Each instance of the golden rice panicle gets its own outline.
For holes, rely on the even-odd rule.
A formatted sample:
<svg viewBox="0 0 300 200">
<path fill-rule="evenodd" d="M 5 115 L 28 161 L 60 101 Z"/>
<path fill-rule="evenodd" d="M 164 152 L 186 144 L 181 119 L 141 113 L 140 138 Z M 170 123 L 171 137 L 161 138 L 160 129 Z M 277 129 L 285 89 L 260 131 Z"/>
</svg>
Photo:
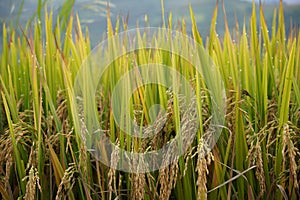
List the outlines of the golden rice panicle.
<svg viewBox="0 0 300 200">
<path fill-rule="evenodd" d="M 143 200 L 145 195 L 145 185 L 146 183 L 145 174 L 141 173 L 133 173 L 131 174 L 132 188 L 132 199 L 137 200 Z"/>
<path fill-rule="evenodd" d="M 114 181 L 115 183 L 116 178 L 116 170 L 112 168 L 110 168 L 108 174 L 108 185 L 109 199 L 112 199 L 112 193 L 117 191 L 114 190 L 113 183 Z"/>
<path fill-rule="evenodd" d="M 292 180 L 295 192 L 296 191 L 299 196 L 299 185 L 297 177 L 297 165 L 295 157 L 296 159 L 298 149 L 295 147 L 293 142 L 291 134 L 293 133 L 293 130 L 290 129 L 288 124 L 285 124 L 283 128 L 283 146 L 282 150 L 283 158 L 283 165 L 285 168 L 286 164 L 286 159 L 288 156 L 289 160 L 289 168 L 290 174 L 291 174 L 289 179 Z"/>
<path fill-rule="evenodd" d="M 13 159 L 12 154 L 8 154 L 6 161 L 5 176 L 4 180 L 5 182 L 5 186 L 6 188 L 10 187 L 9 183 L 9 179 L 12 165 L 13 165 Z"/>
<path fill-rule="evenodd" d="M 198 158 L 197 164 L 196 171 L 198 174 L 198 176 L 196 184 L 198 188 L 197 192 L 198 198 L 199 200 L 202 199 L 207 199 L 207 189 L 206 185 L 207 181 L 207 174 L 208 172 L 206 159 L 204 158 Z"/>
<path fill-rule="evenodd" d="M 197 180 L 196 184 L 198 189 L 197 190 L 197 199 L 201 200 L 203 199 L 207 199 L 207 186 L 206 188 L 207 180 L 207 175 L 209 174 L 208 167 L 213 159 L 213 156 L 211 152 L 208 153 L 205 159 L 205 156 L 207 148 L 204 143 L 202 139 L 201 139 L 198 145 L 197 152 L 198 156 L 196 168 L 196 171 L 198 174 Z"/>
<path fill-rule="evenodd" d="M 185 164 L 183 174 L 183 176 L 185 176 L 187 172 L 189 164 L 192 160 L 193 154 L 192 156 L 193 152 L 193 149 L 195 148 L 190 148 L 192 149 L 189 149 L 185 156 Z"/>
<path fill-rule="evenodd" d="M 174 161 L 171 165 L 166 167 L 159 170 L 159 175 L 158 180 L 160 184 L 160 193 L 159 198 L 160 200 L 169 199 L 171 194 L 172 188 L 175 187 L 178 175 L 179 170 L 178 161 Z"/>
<path fill-rule="evenodd" d="M 62 121 L 68 118 L 67 98 L 66 100 L 65 95 L 62 90 L 59 90 L 57 93 L 57 100 L 56 98 L 57 107 L 56 111 L 57 115 L 62 122 L 64 122 Z"/>
<path fill-rule="evenodd" d="M 130 177 L 131 183 L 132 183 L 131 188 L 132 186 L 131 198 L 136 200 L 140 200 L 144 199 L 145 193 L 146 178 L 144 173 L 132 173 Z M 131 172 L 132 170 L 134 171 L 139 170 L 139 166 L 145 166 L 146 164 L 143 159 L 144 158 L 137 157 L 132 158 L 130 164 Z M 132 145 L 132 152 L 134 148 L 133 142 Z M 143 148 L 140 148 L 139 151 L 143 151 Z"/>
<path fill-rule="evenodd" d="M 179 171 L 179 167 L 178 162 L 174 162 L 170 167 L 170 176 L 169 187 L 174 188 L 176 185 L 177 180 Z"/>
<path fill-rule="evenodd" d="M 114 191 L 113 187 L 113 183 L 116 178 L 115 172 L 116 173 L 115 169 L 110 168 L 108 174 L 108 185 L 109 199 L 112 199 L 112 194 Z"/>
<path fill-rule="evenodd" d="M 259 133 L 253 134 L 254 135 L 248 137 L 248 143 L 250 144 L 250 148 L 248 153 L 247 158 L 252 165 L 256 165 L 255 173 L 256 177 L 258 180 L 260 190 L 259 191 L 258 197 L 259 199 L 263 197 L 263 196 L 266 191 L 266 186 L 265 182 L 266 182 L 263 165 L 262 151 L 261 147 L 260 138 L 261 138 L 266 134 L 266 130 L 264 129 L 262 129 Z"/>
<path fill-rule="evenodd" d="M 32 166 L 30 170 L 29 171 L 29 175 L 23 179 L 23 181 L 28 178 L 28 180 L 26 186 L 26 193 L 24 197 L 25 200 L 35 200 L 36 192 L 36 186 L 38 186 L 38 190 L 39 189 L 41 193 L 42 191 L 41 187 L 40 185 L 38 173 L 36 168 Z"/>
<path fill-rule="evenodd" d="M 261 147 L 259 143 L 258 142 L 255 148 L 256 154 L 256 165 L 257 165 L 255 173 L 259 183 L 260 188 L 260 192 L 258 198 L 261 198 L 265 192 L 266 191 L 265 178 L 263 166 L 263 162 L 261 150 Z"/>
<path fill-rule="evenodd" d="M 12 164 L 13 166 L 13 148 L 11 138 L 7 135 L 9 135 L 8 131 L 6 131 L 5 134 L 1 135 L 0 140 L 0 150 L 1 148 L 0 155 L 0 175 L 4 177 L 5 187 L 7 188 L 9 185 L 9 180 Z"/>
<path fill-rule="evenodd" d="M 165 167 L 167 168 L 160 169 L 159 172 L 159 176 L 158 180 L 159 178 L 160 188 L 160 194 L 159 198 L 160 200 L 169 199 L 171 192 L 172 191 L 168 189 L 168 183 L 169 171 L 169 167 Z"/>
<path fill-rule="evenodd" d="M 85 184 L 89 184 L 90 185 L 92 181 L 92 177 L 90 176 L 89 175 L 88 164 L 90 159 L 89 159 L 87 147 L 82 143 L 80 144 L 79 157 L 80 172 L 82 176 L 81 176 Z M 85 185 L 84 186 L 85 194 L 87 199 L 91 199 L 90 192 L 90 188 Z M 73 185 L 75 183 L 75 179 L 74 181 Z M 71 189 L 73 186 L 72 184 Z"/>
<path fill-rule="evenodd" d="M 109 199 L 112 199 L 112 194 L 113 192 L 116 196 L 117 195 L 116 178 L 116 170 L 119 158 L 119 154 L 120 150 L 119 146 L 120 144 L 117 140 L 116 144 L 116 148 L 112 151 L 111 156 L 111 166 L 108 173 L 108 185 L 109 195 Z"/>
<path fill-rule="evenodd" d="M 169 148 L 167 153 L 164 156 L 164 162 L 166 162 L 170 160 L 172 161 L 172 164 L 168 165 L 164 165 L 166 166 L 165 168 L 161 168 L 159 169 L 158 182 L 160 184 L 160 188 L 159 197 L 160 200 L 169 199 L 171 194 L 172 188 L 175 187 L 178 175 L 179 169 L 178 163 L 178 159 L 173 157 L 172 156 L 172 152 L 176 151 L 176 147 L 174 146 L 170 148 Z"/>
<path fill-rule="evenodd" d="M 75 182 L 76 178 L 75 174 L 79 173 L 78 172 L 74 163 L 71 163 L 69 167 L 65 170 L 63 177 L 60 184 L 58 188 L 58 191 L 55 199 L 58 200 L 59 200 L 67 196 L 69 191 L 71 191 Z"/>
</svg>

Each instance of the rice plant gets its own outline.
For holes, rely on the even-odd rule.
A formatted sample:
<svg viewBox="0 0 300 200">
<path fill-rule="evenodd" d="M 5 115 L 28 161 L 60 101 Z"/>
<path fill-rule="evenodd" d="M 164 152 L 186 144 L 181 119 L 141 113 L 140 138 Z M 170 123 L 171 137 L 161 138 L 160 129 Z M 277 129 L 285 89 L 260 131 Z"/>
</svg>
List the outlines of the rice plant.
<svg viewBox="0 0 300 200">
<path fill-rule="evenodd" d="M 213 14 L 209 36 L 204 40 L 198 30 L 192 8 L 190 7 L 192 30 L 186 30 L 184 19 L 178 26 L 173 27 L 172 14 L 162 28 L 174 29 L 184 35 L 190 35 L 209 55 L 222 79 L 226 94 L 225 122 L 219 139 L 211 152 L 206 152 L 205 144 L 201 138 L 210 132 L 209 125 L 212 120 L 212 103 L 210 87 L 187 61 L 162 50 L 143 49 L 118 57 L 104 73 L 96 92 L 94 106 L 80 109 L 90 109 L 97 117 L 98 122 L 107 137 L 119 147 L 110 152 L 107 148 L 100 151 L 104 154 L 110 153 L 112 166 L 117 164 L 121 158 L 120 148 L 132 152 L 144 152 L 159 149 L 179 134 L 179 120 L 184 121 L 189 128 L 194 118 L 185 116 L 180 110 L 182 99 L 174 97 L 174 92 L 162 86 L 150 84 L 137 88 L 130 97 L 129 110 L 135 123 L 146 126 L 153 122 L 152 106 L 160 103 L 165 109 L 166 121 L 162 124 L 158 116 L 154 127 L 160 127 L 161 131 L 150 139 L 145 140 L 127 135 L 114 120 L 111 94 L 118 81 L 127 72 L 137 66 L 152 62 L 170 65 L 190 82 L 196 94 L 196 98 L 191 100 L 193 111 L 199 115 L 199 125 L 196 130 L 197 136 L 184 155 L 166 167 L 148 173 L 130 173 L 107 167 L 89 152 L 81 132 L 89 130 L 90 124 L 84 127 L 80 124 L 83 117 L 74 106 L 79 99 L 74 99 L 74 85 L 81 66 L 92 51 L 89 39 L 89 32 L 81 28 L 80 19 L 71 15 L 61 25 L 59 19 L 54 19 L 51 12 L 46 14 L 42 23 L 33 23 L 25 29 L 19 28 L 8 33 L 6 24 L 3 24 L 3 49 L 1 53 L 0 80 L 0 193 L 3 199 L 63 199 L 224 199 L 228 198 L 247 199 L 299 199 L 299 173 L 300 81 L 299 72 L 300 52 L 299 29 L 292 28 L 288 36 L 285 32 L 283 4 L 281 0 L 279 10 L 274 10 L 273 27 L 267 27 L 262 6 L 257 8 L 254 3 L 251 19 L 231 33 L 227 25 L 225 8 L 219 12 L 217 4 Z M 118 20 L 113 28 L 108 8 L 107 25 L 107 37 L 112 38 L 119 34 L 120 26 L 126 31 L 126 22 Z M 120 47 L 118 41 L 111 40 L 103 54 L 117 54 L 119 50 L 126 47 L 126 42 Z M 223 37 L 219 37 L 216 30 L 217 14 L 224 14 L 225 32 Z M 151 41 L 155 44 L 168 41 L 164 36 L 158 34 Z M 143 46 L 146 32 L 137 32 L 138 40 Z M 186 40 L 179 40 L 181 48 L 193 49 Z M 167 79 L 168 74 L 157 74 L 156 77 L 161 80 Z M 255 13 L 259 8 L 259 20 Z M 135 73 L 138 84 L 139 72 Z M 120 117 L 124 123 L 129 119 Z M 179 83 L 173 82 L 174 89 Z"/>
</svg>

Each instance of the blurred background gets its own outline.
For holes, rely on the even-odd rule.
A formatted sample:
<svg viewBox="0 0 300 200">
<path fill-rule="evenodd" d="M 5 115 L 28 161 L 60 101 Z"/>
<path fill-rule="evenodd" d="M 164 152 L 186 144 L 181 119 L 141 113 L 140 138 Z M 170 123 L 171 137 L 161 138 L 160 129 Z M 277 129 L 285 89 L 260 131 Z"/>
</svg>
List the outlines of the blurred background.
<svg viewBox="0 0 300 200">
<path fill-rule="evenodd" d="M 112 22 L 115 23 L 117 17 L 125 18 L 128 14 L 128 28 L 135 28 L 138 22 L 139 27 L 148 26 L 162 26 L 162 9 L 160 0 L 112 0 L 108 1 L 98 0 L 70 0 L 66 1 L 56 0 L 40 0 L 44 7 L 40 11 L 42 19 L 46 7 L 48 11 L 52 10 L 56 16 L 59 15 L 63 18 L 69 13 L 78 14 L 80 18 L 82 26 L 89 28 L 91 42 L 93 46 L 102 40 L 103 36 L 106 31 L 107 2 L 109 2 L 111 11 Z M 204 39 L 208 34 L 212 16 L 216 1 L 210 0 L 164 0 L 164 7 L 166 19 L 168 15 L 172 12 L 173 18 L 173 24 L 175 25 L 184 18 L 187 26 L 187 30 L 190 30 L 190 25 L 189 4 L 191 4 L 195 15 L 199 30 Z M 0 22 L 9 24 L 9 28 L 15 28 L 21 25 L 24 28 L 26 24 L 37 19 L 38 0 L 0 0 Z M 248 24 L 249 17 L 252 11 L 252 0 L 224 0 L 228 23 L 231 30 L 234 29 L 236 20 L 241 26 L 244 21 Z M 285 9 L 285 18 L 287 35 L 289 30 L 289 24 L 299 28 L 300 22 L 300 0 L 283 0 Z M 261 0 L 264 10 L 266 19 L 269 26 L 272 22 L 274 8 L 279 7 L 279 0 Z M 217 26 L 217 32 L 221 38 L 224 31 L 224 23 L 222 9 L 222 1 L 219 1 L 219 10 Z M 2 24 L 0 30 L 0 38 L 2 34 Z M 144 22 L 147 15 L 148 23 Z M 258 4 L 259 0 L 254 1 Z M 2 48 L 2 40 L 0 44 Z"/>
</svg>

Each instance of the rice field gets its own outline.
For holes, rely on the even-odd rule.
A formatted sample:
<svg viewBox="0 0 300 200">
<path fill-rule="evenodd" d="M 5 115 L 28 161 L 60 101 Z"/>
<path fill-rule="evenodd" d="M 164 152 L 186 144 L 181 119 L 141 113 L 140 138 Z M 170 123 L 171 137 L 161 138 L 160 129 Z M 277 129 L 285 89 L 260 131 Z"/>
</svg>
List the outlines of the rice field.
<svg viewBox="0 0 300 200">
<path fill-rule="evenodd" d="M 279 9 L 274 10 L 273 25 L 267 28 L 262 7 L 253 4 L 252 16 L 241 27 L 238 23 L 233 31 L 228 29 L 225 8 L 219 10 L 217 4 L 213 14 L 209 35 L 205 39 L 199 32 L 191 6 L 190 19 L 174 22 L 171 14 L 155 32 L 150 34 L 145 27 L 137 27 L 134 31 L 136 49 L 130 50 L 130 43 L 121 31 L 134 32 L 127 29 L 126 19 L 121 17 L 113 23 L 107 7 L 107 38 L 100 48 L 91 49 L 88 30 L 81 27 L 79 17 L 71 15 L 60 20 L 53 17 L 51 11 L 45 13 L 44 21 L 36 21 L 26 27 L 8 31 L 7 25 L 3 24 L 3 49 L 1 53 L 0 82 L 0 193 L 3 199 L 174 199 L 300 199 L 300 167 L 300 67 L 300 52 L 299 27 L 291 27 L 288 36 L 285 32 L 284 11 L 281 0 Z M 161 163 L 155 160 L 150 167 L 140 169 L 147 161 L 128 158 L 129 153 L 141 155 L 157 151 L 171 143 L 176 144 L 172 150 L 185 149 L 178 156 L 162 157 Z M 224 36 L 220 37 L 216 30 L 217 15 L 224 15 L 225 25 Z M 87 67 L 95 61 L 93 55 L 99 55 L 109 60 L 96 60 L 101 63 L 107 63 L 107 68 Z M 148 77 L 165 84 L 140 83 Z M 192 30 L 186 30 L 185 20 L 192 20 Z M 101 145 L 103 136 L 114 148 Z M 148 66 L 150 62 L 156 64 L 151 70 L 139 66 Z M 143 138 L 144 133 L 149 133 L 149 137 Z M 184 98 L 181 93 L 189 96 Z"/>
</svg>

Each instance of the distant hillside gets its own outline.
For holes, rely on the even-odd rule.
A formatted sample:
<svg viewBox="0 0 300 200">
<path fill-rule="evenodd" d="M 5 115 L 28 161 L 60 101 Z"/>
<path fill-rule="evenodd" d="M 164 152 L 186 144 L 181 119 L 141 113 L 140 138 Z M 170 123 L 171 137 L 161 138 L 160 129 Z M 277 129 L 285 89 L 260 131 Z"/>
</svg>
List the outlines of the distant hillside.
<svg viewBox="0 0 300 200">
<path fill-rule="evenodd" d="M 283 0 L 283 3 L 289 5 L 293 5 L 297 4 L 295 5 L 300 5 L 300 1 L 298 0 Z M 280 0 L 261 0 L 261 2 L 264 4 L 279 4 L 280 2 Z M 252 2 L 252 0 L 242 0 L 240 1 Z M 259 3 L 260 1 L 260 0 L 255 0 L 256 3 Z"/>
<path fill-rule="evenodd" d="M 138 20 L 139 26 L 146 26 L 150 25 L 156 27 L 162 25 L 161 8 L 160 1 L 138 0 L 123 1 L 117 0 L 110 0 L 111 6 L 111 17 L 114 24 L 118 15 L 125 16 L 129 14 L 128 28 L 135 28 Z M 172 12 L 174 28 L 184 17 L 187 26 L 187 30 L 190 30 L 191 24 L 189 10 L 189 4 L 192 5 L 199 30 L 204 38 L 208 35 L 212 16 L 216 1 L 214 0 L 174 0 L 170 1 L 164 0 L 165 18 Z M 101 40 L 103 35 L 106 31 L 106 1 L 98 0 L 76 0 L 74 6 L 73 13 L 78 13 L 81 20 L 82 26 L 86 26 L 89 28 L 92 45 L 96 44 Z M 12 0 L 8 3 L 0 0 L 0 23 L 5 21 L 11 24 L 11 27 L 18 27 L 20 23 L 23 26 L 36 10 L 36 1 L 32 0 L 25 1 L 24 5 L 19 4 L 22 1 Z M 236 24 L 236 19 L 241 26 L 244 22 L 248 23 L 252 10 L 252 0 L 224 0 L 229 28 L 232 30 Z M 300 0 L 283 0 L 285 4 L 284 8 L 285 16 L 285 24 L 289 25 L 291 21 L 294 27 L 300 27 Z M 262 0 L 264 7 L 264 15 L 269 26 L 272 22 L 274 8 L 278 7 L 279 0 Z M 222 10 L 222 1 L 219 1 L 219 13 L 216 27 L 219 35 L 222 36 L 224 29 L 224 22 Z M 53 10 L 56 16 L 62 8 L 62 1 L 58 0 L 52 0 L 46 5 Z M 149 23 L 144 22 L 146 14 Z M 2 26 L 0 26 L 0 38 L 2 34 Z M 289 33 L 289 26 L 286 26 L 286 32 Z M 0 39 L 0 50 L 3 42 Z M 254 1 L 259 2 L 259 0 Z"/>
</svg>

